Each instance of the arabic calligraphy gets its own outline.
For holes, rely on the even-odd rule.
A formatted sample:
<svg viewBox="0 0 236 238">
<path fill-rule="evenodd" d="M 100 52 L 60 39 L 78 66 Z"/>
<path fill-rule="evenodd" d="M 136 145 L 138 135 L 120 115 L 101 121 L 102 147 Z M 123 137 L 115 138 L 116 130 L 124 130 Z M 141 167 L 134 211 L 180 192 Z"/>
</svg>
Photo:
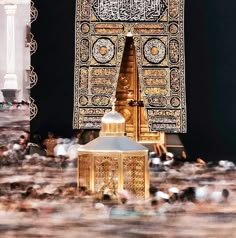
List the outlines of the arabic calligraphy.
<svg viewBox="0 0 236 238">
<path fill-rule="evenodd" d="M 138 21 L 158 21 L 162 17 L 166 10 L 167 6 L 164 0 L 95 0 L 92 5 L 92 9 L 98 20 L 107 21 L 127 21 L 131 22 Z"/>
</svg>

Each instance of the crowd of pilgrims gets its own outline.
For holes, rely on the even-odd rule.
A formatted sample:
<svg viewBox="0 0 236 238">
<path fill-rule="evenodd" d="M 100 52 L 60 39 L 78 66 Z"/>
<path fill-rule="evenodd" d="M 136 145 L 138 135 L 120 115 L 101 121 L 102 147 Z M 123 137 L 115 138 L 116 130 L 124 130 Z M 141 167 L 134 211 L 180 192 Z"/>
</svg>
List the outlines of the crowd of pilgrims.
<svg viewBox="0 0 236 238">
<path fill-rule="evenodd" d="M 89 201 L 89 209 L 92 208 L 97 211 L 106 211 L 109 216 L 120 216 L 149 214 L 154 215 L 162 214 L 166 212 L 183 212 L 187 209 L 195 209 L 200 204 L 217 204 L 236 203 L 235 194 L 228 188 L 226 183 L 219 181 L 220 186 L 213 185 L 209 182 L 215 181 L 213 176 L 206 179 L 206 174 L 215 174 L 219 173 L 221 177 L 228 173 L 234 176 L 235 166 L 233 162 L 223 160 L 214 165 L 207 163 L 202 159 L 198 158 L 193 162 L 188 161 L 188 158 L 184 150 L 179 157 L 166 150 L 165 146 L 155 144 L 153 150 L 149 152 L 150 177 L 149 199 L 141 202 L 131 191 L 124 190 L 119 192 L 114 193 L 108 190 L 102 193 L 94 193 L 85 187 L 77 187 L 76 179 L 77 155 L 77 149 L 83 145 L 81 137 L 83 131 L 78 131 L 75 137 L 71 139 L 60 138 L 56 138 L 52 132 L 49 132 L 47 138 L 42 140 L 40 136 L 36 134 L 31 137 L 29 131 L 24 131 L 18 140 L 0 146 L 0 176 L 2 180 L 0 190 L 0 211 L 6 211 L 13 210 L 16 212 L 28 212 L 37 216 L 42 212 L 56 212 L 57 208 L 53 208 L 52 201 L 72 201 L 80 204 Z M 95 132 L 91 131 L 87 136 L 87 141 L 92 141 L 95 137 Z M 47 205 L 28 201 L 48 201 L 50 209 L 46 209 Z M 207 180 L 210 184 L 201 183 L 201 177 Z M 191 206 L 186 206 L 186 204 L 191 204 Z M 189 183 L 185 182 L 189 179 Z"/>
</svg>

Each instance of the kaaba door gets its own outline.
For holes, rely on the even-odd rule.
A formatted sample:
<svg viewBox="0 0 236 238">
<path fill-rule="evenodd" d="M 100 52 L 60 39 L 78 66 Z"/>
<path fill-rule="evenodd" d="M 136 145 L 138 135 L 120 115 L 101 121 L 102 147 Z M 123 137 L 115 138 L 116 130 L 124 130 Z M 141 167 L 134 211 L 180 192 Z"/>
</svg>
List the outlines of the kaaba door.
<svg viewBox="0 0 236 238">
<path fill-rule="evenodd" d="M 128 137 L 136 141 L 141 142 L 160 142 L 162 135 L 158 132 L 150 133 L 148 127 L 144 107 L 140 103 L 142 101 L 138 77 L 136 59 L 134 43 L 132 37 L 127 37 L 122 61 L 121 65 L 116 94 L 116 110 L 122 114 L 126 120 L 126 132 Z"/>
</svg>

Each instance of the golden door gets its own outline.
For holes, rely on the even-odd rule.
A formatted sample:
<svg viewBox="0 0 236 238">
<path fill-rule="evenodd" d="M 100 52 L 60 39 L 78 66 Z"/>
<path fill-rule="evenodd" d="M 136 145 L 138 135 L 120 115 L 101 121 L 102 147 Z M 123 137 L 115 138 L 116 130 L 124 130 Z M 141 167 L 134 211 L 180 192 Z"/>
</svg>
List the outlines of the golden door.
<svg viewBox="0 0 236 238">
<path fill-rule="evenodd" d="M 164 134 L 158 132 L 150 133 L 148 127 L 146 117 L 145 109 L 141 104 L 142 99 L 140 90 L 138 77 L 136 60 L 134 43 L 132 37 L 127 37 L 122 61 L 121 65 L 116 94 L 116 110 L 122 114 L 126 120 L 126 132 L 128 137 L 138 142 L 148 143 L 149 142 L 164 143 Z"/>
</svg>

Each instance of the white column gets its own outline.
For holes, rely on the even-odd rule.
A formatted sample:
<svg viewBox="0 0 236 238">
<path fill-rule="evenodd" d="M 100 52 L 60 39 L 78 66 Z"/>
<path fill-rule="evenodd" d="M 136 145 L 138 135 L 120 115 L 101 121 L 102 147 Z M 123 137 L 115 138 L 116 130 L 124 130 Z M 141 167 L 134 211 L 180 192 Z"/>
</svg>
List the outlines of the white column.
<svg viewBox="0 0 236 238">
<path fill-rule="evenodd" d="M 7 39 L 7 43 L 6 50 L 7 48 L 6 61 L 6 74 L 4 77 L 4 85 L 3 89 L 17 90 L 18 89 L 17 76 L 15 73 L 15 15 L 17 7 L 17 6 L 13 4 L 9 4 L 4 6 L 5 11 L 7 16 L 7 35 L 6 33 Z"/>
</svg>

